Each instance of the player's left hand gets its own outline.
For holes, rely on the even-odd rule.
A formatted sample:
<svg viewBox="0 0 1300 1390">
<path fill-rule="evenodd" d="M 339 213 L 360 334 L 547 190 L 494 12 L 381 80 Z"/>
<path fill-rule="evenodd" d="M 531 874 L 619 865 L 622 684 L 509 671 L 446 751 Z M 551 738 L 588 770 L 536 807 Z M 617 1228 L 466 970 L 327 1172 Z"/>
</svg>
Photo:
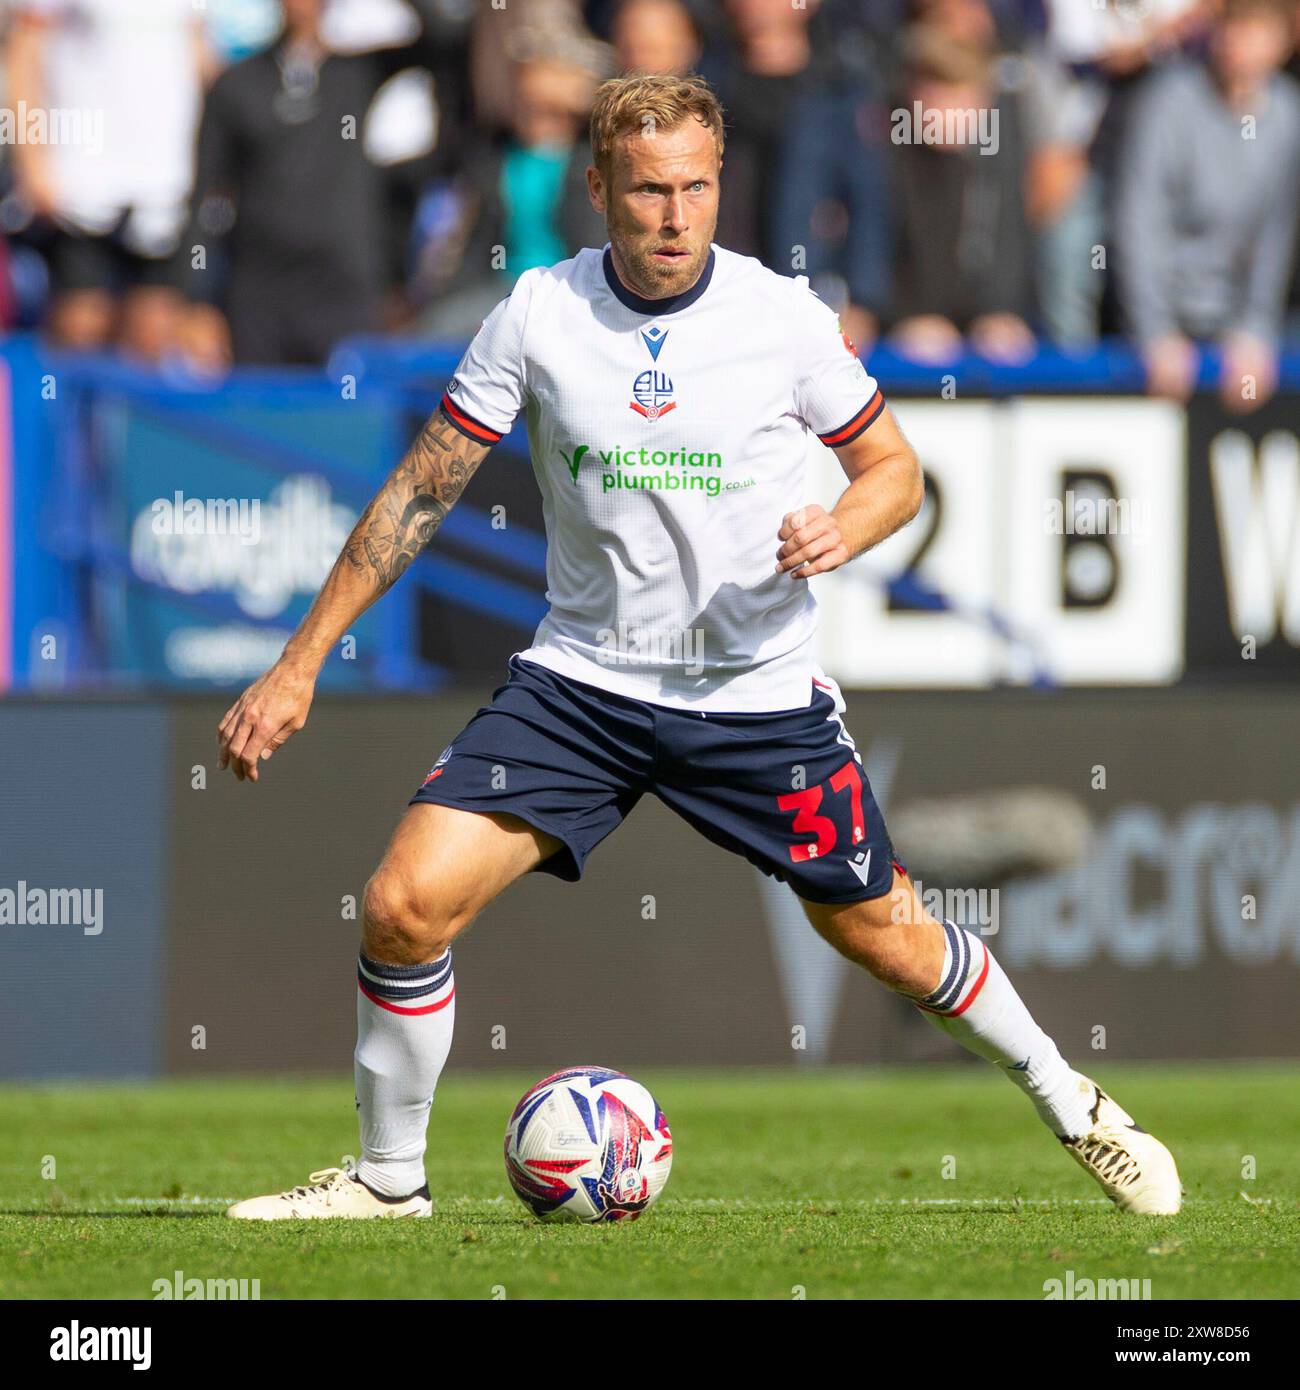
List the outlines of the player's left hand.
<svg viewBox="0 0 1300 1390">
<path fill-rule="evenodd" d="M 777 553 L 776 573 L 788 572 L 796 579 L 806 579 L 812 575 L 831 571 L 846 563 L 852 557 L 836 518 L 818 504 L 810 504 L 785 516 L 777 537 L 783 542 Z"/>
</svg>

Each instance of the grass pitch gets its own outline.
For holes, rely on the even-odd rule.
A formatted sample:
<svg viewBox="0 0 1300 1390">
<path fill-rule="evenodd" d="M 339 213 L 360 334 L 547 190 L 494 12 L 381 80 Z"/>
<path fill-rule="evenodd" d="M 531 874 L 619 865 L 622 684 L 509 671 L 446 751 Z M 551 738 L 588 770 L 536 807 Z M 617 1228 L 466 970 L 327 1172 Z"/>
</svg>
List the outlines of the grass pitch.
<svg viewBox="0 0 1300 1390">
<path fill-rule="evenodd" d="M 989 1069 L 638 1074 L 664 1107 L 675 1135 L 675 1165 L 664 1199 L 638 1223 L 597 1227 L 544 1225 L 533 1220 L 508 1190 L 500 1143 L 508 1114 L 532 1075 L 448 1075 L 435 1102 L 428 1166 L 436 1207 L 431 1221 L 238 1223 L 223 1218 L 227 1201 L 304 1182 L 310 1170 L 334 1164 L 356 1144 L 348 1080 L 179 1082 L 141 1087 L 0 1088 L 0 1297 L 152 1298 L 159 1279 L 257 1279 L 261 1298 L 1042 1298 L 1049 1278 L 1150 1279 L 1153 1298 L 1298 1298 L 1300 1283 L 1300 1066 L 1096 1067 L 1096 1079 L 1175 1150 L 1187 1191 L 1186 1209 L 1176 1218 L 1121 1218 L 1036 1120 L 1026 1100 Z"/>
</svg>

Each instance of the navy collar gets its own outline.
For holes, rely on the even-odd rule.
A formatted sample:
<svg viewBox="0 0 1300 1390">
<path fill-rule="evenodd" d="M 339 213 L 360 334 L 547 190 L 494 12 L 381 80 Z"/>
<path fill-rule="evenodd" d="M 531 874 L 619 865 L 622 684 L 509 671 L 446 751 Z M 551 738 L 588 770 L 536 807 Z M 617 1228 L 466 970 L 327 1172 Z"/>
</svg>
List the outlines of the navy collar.
<svg viewBox="0 0 1300 1390">
<path fill-rule="evenodd" d="M 603 254 L 603 268 L 606 281 L 611 291 L 622 304 L 636 312 L 654 317 L 678 311 L 697 301 L 708 288 L 715 267 L 715 253 L 711 245 L 702 271 L 697 280 L 690 288 L 677 295 L 656 299 L 645 298 L 628 289 L 619 278 L 613 263 L 611 248 L 607 245 Z"/>
</svg>

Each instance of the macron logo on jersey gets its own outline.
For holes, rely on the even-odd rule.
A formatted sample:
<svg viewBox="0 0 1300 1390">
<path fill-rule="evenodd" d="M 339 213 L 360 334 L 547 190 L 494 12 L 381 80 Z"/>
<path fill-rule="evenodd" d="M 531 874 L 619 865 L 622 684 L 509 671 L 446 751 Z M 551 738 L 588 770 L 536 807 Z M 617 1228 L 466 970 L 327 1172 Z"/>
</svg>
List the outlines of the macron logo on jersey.
<svg viewBox="0 0 1300 1390">
<path fill-rule="evenodd" d="M 653 360 L 657 362 L 660 353 L 668 335 L 668 330 L 662 328 L 658 325 L 653 325 L 641 331 L 641 337 Z"/>
</svg>

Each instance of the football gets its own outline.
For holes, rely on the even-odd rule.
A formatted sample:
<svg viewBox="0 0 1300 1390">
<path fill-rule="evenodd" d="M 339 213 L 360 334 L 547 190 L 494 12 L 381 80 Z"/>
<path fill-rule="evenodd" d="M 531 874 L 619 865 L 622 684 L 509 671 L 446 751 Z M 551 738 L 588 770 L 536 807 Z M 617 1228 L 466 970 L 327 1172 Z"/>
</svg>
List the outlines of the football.
<svg viewBox="0 0 1300 1390">
<path fill-rule="evenodd" d="M 505 1136 L 505 1161 L 510 1184 L 523 1203 L 541 1220 L 594 1222 L 635 1220 L 657 1200 L 666 1185 L 672 1162 L 672 1139 L 666 1118 L 649 1091 L 625 1074 L 598 1066 L 579 1066 L 549 1075 L 524 1094 L 510 1117 Z"/>
</svg>

